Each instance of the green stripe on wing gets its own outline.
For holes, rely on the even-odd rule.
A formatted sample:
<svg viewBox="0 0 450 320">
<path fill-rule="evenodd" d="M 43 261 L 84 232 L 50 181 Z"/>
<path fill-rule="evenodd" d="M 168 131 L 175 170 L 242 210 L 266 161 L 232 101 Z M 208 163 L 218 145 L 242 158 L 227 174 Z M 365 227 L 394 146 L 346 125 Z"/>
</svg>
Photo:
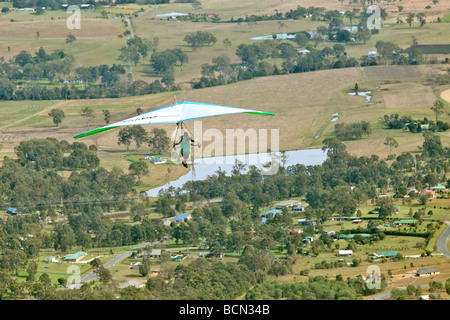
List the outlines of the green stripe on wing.
<svg viewBox="0 0 450 320">
<path fill-rule="evenodd" d="M 85 133 L 80 134 L 74 137 L 74 139 L 76 139 L 84 137 L 98 133 L 109 130 L 117 127 L 115 126 L 113 127 L 100 128 L 93 130 L 89 131 Z"/>
<path fill-rule="evenodd" d="M 277 114 L 267 112 L 251 111 L 246 112 L 244 113 L 255 114 L 266 115 L 270 115 L 274 116 Z"/>
</svg>

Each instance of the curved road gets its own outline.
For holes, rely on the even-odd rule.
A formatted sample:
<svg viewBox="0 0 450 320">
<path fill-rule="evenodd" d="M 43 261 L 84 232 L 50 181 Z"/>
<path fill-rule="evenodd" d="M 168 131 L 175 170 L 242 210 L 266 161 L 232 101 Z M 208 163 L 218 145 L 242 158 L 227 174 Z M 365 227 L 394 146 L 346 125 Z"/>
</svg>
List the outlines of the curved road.
<svg viewBox="0 0 450 320">
<path fill-rule="evenodd" d="M 437 243 L 437 249 L 438 251 L 443 253 L 447 258 L 450 258 L 450 253 L 447 248 L 447 241 L 449 241 L 450 235 L 450 221 L 443 222 L 447 224 L 447 228 L 446 229 L 438 240 Z"/>
</svg>

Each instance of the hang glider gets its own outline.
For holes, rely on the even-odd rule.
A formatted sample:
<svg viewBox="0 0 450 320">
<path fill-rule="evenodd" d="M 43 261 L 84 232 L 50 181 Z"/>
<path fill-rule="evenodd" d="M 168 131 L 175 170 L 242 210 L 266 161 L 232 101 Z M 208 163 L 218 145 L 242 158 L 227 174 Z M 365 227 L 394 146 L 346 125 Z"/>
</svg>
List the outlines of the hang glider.
<svg viewBox="0 0 450 320">
<path fill-rule="evenodd" d="M 134 125 L 155 124 L 170 123 L 179 124 L 189 120 L 215 116 L 243 113 L 266 115 L 276 115 L 272 113 L 247 109 L 197 102 L 183 101 L 184 102 L 177 103 L 164 107 L 136 116 L 102 127 L 80 134 L 73 138 L 76 139 L 102 132 L 118 127 Z"/>
</svg>

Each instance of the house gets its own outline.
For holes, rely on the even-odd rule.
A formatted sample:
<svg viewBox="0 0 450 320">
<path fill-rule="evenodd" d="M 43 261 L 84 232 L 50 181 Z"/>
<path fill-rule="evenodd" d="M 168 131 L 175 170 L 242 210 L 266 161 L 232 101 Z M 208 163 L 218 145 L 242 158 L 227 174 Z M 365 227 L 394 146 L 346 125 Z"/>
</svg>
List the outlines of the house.
<svg viewBox="0 0 450 320">
<path fill-rule="evenodd" d="M 142 257 L 155 258 L 162 258 L 162 250 L 160 249 L 152 249 L 152 251 L 150 252 L 145 251 L 137 256 L 138 258 Z M 169 251 L 166 252 L 169 254 L 171 254 L 171 252 Z"/>
<path fill-rule="evenodd" d="M 328 231 L 327 234 L 331 236 L 335 235 L 337 233 L 335 231 L 331 230 L 332 231 Z"/>
<path fill-rule="evenodd" d="M 288 201 L 283 201 L 279 203 L 276 204 L 276 209 L 282 209 L 284 207 L 291 207 L 291 208 L 300 206 L 301 204 L 301 203 L 295 200 L 286 200 Z"/>
<path fill-rule="evenodd" d="M 90 7 L 92 5 L 90 4 L 81 4 L 80 7 L 82 9 L 86 9 Z"/>
<path fill-rule="evenodd" d="M 306 226 L 307 225 L 311 225 L 315 226 L 316 225 L 316 221 L 315 220 L 299 219 L 298 220 L 298 225 Z"/>
<path fill-rule="evenodd" d="M 175 12 L 169 12 L 171 13 L 161 14 L 156 15 L 156 17 L 161 18 L 169 18 L 176 19 L 178 17 L 190 16 L 188 15 L 190 14 Z"/>
<path fill-rule="evenodd" d="M 130 267 L 130 269 L 137 270 L 139 269 L 140 265 L 142 265 L 142 262 L 136 262 L 135 264 Z"/>
<path fill-rule="evenodd" d="M 184 222 L 186 218 L 187 220 L 191 219 L 191 215 L 186 213 L 184 213 L 179 215 L 178 215 L 173 218 L 172 221 L 174 222 L 181 223 L 179 222 Z"/>
<path fill-rule="evenodd" d="M 155 258 L 161 258 L 162 256 L 162 250 L 160 249 L 154 249 L 149 253 L 147 255 L 148 257 Z"/>
<path fill-rule="evenodd" d="M 371 58 L 376 58 L 377 56 L 377 52 L 375 51 L 369 51 L 368 53 L 368 57 Z"/>
<path fill-rule="evenodd" d="M 151 160 L 152 164 L 163 164 L 167 162 L 165 159 L 158 158 L 154 157 L 153 156 Z"/>
<path fill-rule="evenodd" d="M 275 209 L 272 209 L 268 210 L 260 215 L 262 216 L 260 217 L 266 217 L 270 215 L 270 214 L 275 215 L 282 212 L 281 210 Z"/>
<path fill-rule="evenodd" d="M 304 211 L 304 207 L 298 206 L 297 207 L 293 207 L 292 209 L 293 213 L 295 211 L 300 211 L 300 212 Z"/>
<path fill-rule="evenodd" d="M 394 220 L 394 224 L 397 226 L 405 225 L 406 224 L 408 225 L 413 224 L 419 221 L 416 219 L 401 219 L 403 220 L 395 221 Z"/>
<path fill-rule="evenodd" d="M 4 212 L 11 214 L 11 215 L 15 215 L 19 213 L 17 208 L 9 208 Z"/>
<path fill-rule="evenodd" d="M 398 253 L 397 251 L 384 251 L 386 252 L 375 253 L 373 254 L 372 259 L 376 260 L 387 259 L 393 259 L 397 257 Z"/>
<path fill-rule="evenodd" d="M 294 229 L 296 230 L 289 230 L 289 233 L 290 235 L 295 234 L 300 234 L 302 231 L 298 229 Z"/>
<path fill-rule="evenodd" d="M 430 300 L 430 299 L 429 295 L 423 295 L 419 296 L 418 300 Z"/>
<path fill-rule="evenodd" d="M 358 224 L 362 223 L 362 220 L 360 219 L 356 219 L 355 221 L 354 219 L 352 223 L 354 224 Z"/>
<path fill-rule="evenodd" d="M 435 269 L 427 269 L 423 268 L 418 270 L 417 269 L 416 276 L 419 277 L 427 277 L 433 275 L 439 274 L 440 272 L 439 270 Z"/>
<path fill-rule="evenodd" d="M 19 13 L 21 11 L 29 11 L 33 12 L 36 10 L 33 8 L 22 8 L 18 9 Z"/>
<path fill-rule="evenodd" d="M 351 256 L 353 255 L 353 251 L 351 250 L 339 250 L 338 252 L 338 256 Z"/>
<path fill-rule="evenodd" d="M 298 53 L 304 55 L 308 54 L 309 52 L 310 54 L 310 51 L 306 49 L 304 50 L 299 50 Z"/>
<path fill-rule="evenodd" d="M 47 262 L 58 263 L 59 261 L 56 257 L 52 256 L 50 257 L 49 257 L 45 259 L 44 258 L 44 262 Z"/>
<path fill-rule="evenodd" d="M 313 237 L 307 237 L 301 241 L 304 243 L 309 243 L 313 242 Z"/>
<path fill-rule="evenodd" d="M 439 184 L 430 188 L 431 190 L 442 191 L 446 190 L 446 188 L 445 184 L 441 183 L 439 183 Z"/>
<path fill-rule="evenodd" d="M 435 191 L 428 189 L 425 190 L 421 192 L 423 193 L 420 194 L 424 195 L 428 195 L 434 197 L 435 195 Z"/>
<path fill-rule="evenodd" d="M 88 254 L 87 253 L 80 251 L 73 254 L 68 254 L 63 257 L 63 261 L 65 262 L 74 263 L 79 263 L 83 257 L 84 257 Z"/>
</svg>

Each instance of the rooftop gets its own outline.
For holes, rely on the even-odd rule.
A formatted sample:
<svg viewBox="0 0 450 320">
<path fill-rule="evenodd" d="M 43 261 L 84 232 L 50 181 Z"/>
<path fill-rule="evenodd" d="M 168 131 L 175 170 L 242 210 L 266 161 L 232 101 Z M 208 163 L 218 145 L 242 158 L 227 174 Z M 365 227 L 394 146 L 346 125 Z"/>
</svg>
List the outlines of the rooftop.
<svg viewBox="0 0 450 320">
<path fill-rule="evenodd" d="M 87 254 L 87 253 L 79 251 L 80 252 L 72 253 L 74 254 L 69 254 L 65 255 L 63 259 L 66 260 L 75 260 Z"/>
<path fill-rule="evenodd" d="M 274 215 L 278 213 L 280 213 L 283 211 L 276 209 L 272 209 L 268 210 L 261 215 L 263 217 L 268 216 L 266 215 L 272 214 Z"/>
<path fill-rule="evenodd" d="M 418 275 L 424 274 L 435 273 L 440 271 L 436 269 L 427 269 L 423 268 L 418 270 L 417 270 L 416 274 L 420 274 Z"/>
<path fill-rule="evenodd" d="M 178 215 L 173 218 L 172 220 L 175 221 L 183 221 L 185 219 L 190 217 L 190 214 L 184 213 L 179 215 Z"/>
</svg>

